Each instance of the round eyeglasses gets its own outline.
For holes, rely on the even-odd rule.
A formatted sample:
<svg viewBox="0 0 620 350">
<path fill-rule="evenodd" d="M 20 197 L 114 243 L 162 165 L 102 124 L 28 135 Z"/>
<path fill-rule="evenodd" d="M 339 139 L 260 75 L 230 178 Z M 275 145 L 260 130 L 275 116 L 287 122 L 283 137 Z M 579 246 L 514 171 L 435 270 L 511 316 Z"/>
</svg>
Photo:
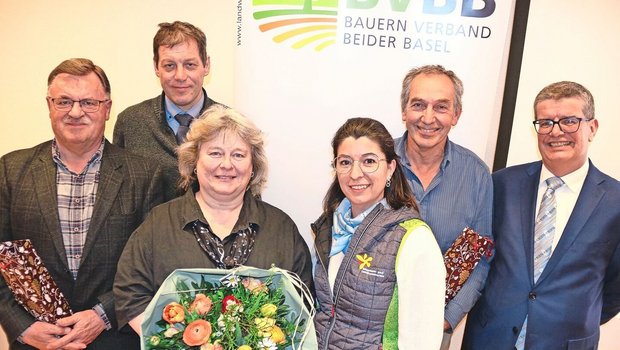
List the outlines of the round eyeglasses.
<svg viewBox="0 0 620 350">
<path fill-rule="evenodd" d="M 367 174 L 375 172 L 379 167 L 381 161 L 386 161 L 386 159 L 382 159 L 375 154 L 365 154 L 359 160 L 355 160 L 348 156 L 339 156 L 334 159 L 332 165 L 338 174 L 348 174 L 352 170 L 355 163 L 357 162 L 359 167 L 363 173 Z"/>
<path fill-rule="evenodd" d="M 109 101 L 109 99 L 104 100 L 88 99 L 77 100 L 73 100 L 69 98 L 54 98 L 48 97 L 54 106 L 56 110 L 61 111 L 70 111 L 73 107 L 74 103 L 78 103 L 81 109 L 85 112 L 92 113 L 97 112 L 102 104 Z"/>
<path fill-rule="evenodd" d="M 550 134 L 557 123 L 560 130 L 565 133 L 573 133 L 579 130 L 580 124 L 583 121 L 588 122 L 595 118 L 590 118 L 590 119 L 571 116 L 560 119 L 557 121 L 549 119 L 539 119 L 532 122 L 535 128 L 537 133 L 543 135 Z"/>
</svg>

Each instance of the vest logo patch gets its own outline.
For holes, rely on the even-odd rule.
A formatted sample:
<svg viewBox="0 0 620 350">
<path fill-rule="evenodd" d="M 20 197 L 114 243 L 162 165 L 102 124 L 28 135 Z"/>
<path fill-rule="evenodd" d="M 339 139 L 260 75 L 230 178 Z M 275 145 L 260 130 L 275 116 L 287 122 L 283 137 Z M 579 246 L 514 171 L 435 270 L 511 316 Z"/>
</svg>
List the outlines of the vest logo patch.
<svg viewBox="0 0 620 350">
<path fill-rule="evenodd" d="M 361 270 L 367 267 L 371 267 L 371 263 L 373 259 L 373 257 L 369 256 L 365 253 L 362 255 L 360 254 L 356 255 L 356 259 L 357 259 L 359 265 L 359 269 Z"/>
<path fill-rule="evenodd" d="M 359 265 L 359 269 L 361 270 L 361 273 L 376 277 L 384 278 L 385 277 L 385 273 L 386 272 L 378 270 L 369 268 L 372 266 L 371 263 L 373 261 L 373 257 L 368 255 L 369 254 L 363 253 L 365 254 L 360 254 L 356 255 L 356 258 Z"/>
</svg>

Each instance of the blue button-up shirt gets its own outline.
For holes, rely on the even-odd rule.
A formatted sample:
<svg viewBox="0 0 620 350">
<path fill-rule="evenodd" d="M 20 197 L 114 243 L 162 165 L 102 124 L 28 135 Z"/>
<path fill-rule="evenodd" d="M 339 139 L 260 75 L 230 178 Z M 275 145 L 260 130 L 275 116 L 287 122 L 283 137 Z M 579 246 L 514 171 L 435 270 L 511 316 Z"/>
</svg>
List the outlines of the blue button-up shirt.
<svg viewBox="0 0 620 350">
<path fill-rule="evenodd" d="M 402 137 L 395 139 L 395 149 L 400 159 L 400 163 L 403 170 L 418 202 L 420 213 L 422 217 L 430 226 L 436 238 L 443 255 L 462 232 L 465 227 L 470 227 L 479 233 L 492 238 L 491 229 L 493 192 L 492 179 L 487 165 L 471 151 L 448 140 L 438 174 L 433 178 L 428 188 L 424 189 L 420 180 L 412 170 L 406 151 L 408 132 L 406 131 Z M 454 329 L 472 307 L 480 296 L 485 284 L 490 266 L 489 260 L 483 257 L 471 275 L 457 295 L 446 305 L 445 318 Z"/>
<path fill-rule="evenodd" d="M 175 104 L 166 96 L 165 97 L 166 119 L 167 123 L 173 131 L 176 136 L 180 125 L 178 121 L 174 118 L 177 114 L 188 114 L 195 118 L 200 117 L 200 112 L 204 104 L 205 99 L 207 98 L 206 93 L 203 89 L 203 93 L 201 99 L 186 111 L 182 109 Z"/>
</svg>

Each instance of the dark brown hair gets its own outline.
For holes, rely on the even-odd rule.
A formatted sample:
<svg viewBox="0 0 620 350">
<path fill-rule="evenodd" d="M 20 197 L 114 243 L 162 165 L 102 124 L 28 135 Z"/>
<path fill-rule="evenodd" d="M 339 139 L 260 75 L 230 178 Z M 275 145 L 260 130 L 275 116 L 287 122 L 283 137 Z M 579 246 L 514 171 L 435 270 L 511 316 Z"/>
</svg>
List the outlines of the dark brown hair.
<svg viewBox="0 0 620 350">
<path fill-rule="evenodd" d="M 338 130 L 334 136 L 332 142 L 333 153 L 334 159 L 338 154 L 338 148 L 346 138 L 351 137 L 355 139 L 366 137 L 376 143 L 381 149 L 385 156 L 388 163 L 394 160 L 397 162 L 394 173 L 391 178 L 391 186 L 385 188 L 384 194 L 388 204 L 394 209 L 399 209 L 404 206 L 412 208 L 418 212 L 418 208 L 414 196 L 406 180 L 405 175 L 398 162 L 398 156 L 394 149 L 394 140 L 383 124 L 371 118 L 351 118 L 346 121 Z M 323 201 L 323 210 L 326 215 L 331 216 L 345 196 L 340 187 L 336 173 L 334 178 Z"/>
<path fill-rule="evenodd" d="M 206 65 L 207 59 L 207 48 L 206 36 L 202 30 L 187 22 L 176 21 L 172 23 L 163 22 L 159 24 L 159 28 L 153 40 L 153 58 L 156 65 L 159 63 L 159 46 L 165 46 L 170 48 L 174 46 L 191 40 L 195 40 L 198 48 L 199 55 L 203 65 Z"/>
</svg>

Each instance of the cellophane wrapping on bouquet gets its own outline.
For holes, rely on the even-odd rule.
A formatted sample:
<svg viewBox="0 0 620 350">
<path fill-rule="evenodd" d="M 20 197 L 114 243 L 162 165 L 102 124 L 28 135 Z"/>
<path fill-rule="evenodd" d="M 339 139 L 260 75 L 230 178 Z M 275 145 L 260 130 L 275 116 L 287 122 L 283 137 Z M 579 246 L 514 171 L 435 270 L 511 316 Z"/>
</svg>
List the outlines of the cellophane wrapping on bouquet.
<svg viewBox="0 0 620 350">
<path fill-rule="evenodd" d="M 317 349 L 317 341 L 313 321 L 314 311 L 312 297 L 307 287 L 291 272 L 274 267 L 268 270 L 242 266 L 231 270 L 217 269 L 177 269 L 168 276 L 144 312 L 144 318 L 141 328 L 141 350 L 171 349 L 212 350 L 246 350 Z"/>
</svg>

